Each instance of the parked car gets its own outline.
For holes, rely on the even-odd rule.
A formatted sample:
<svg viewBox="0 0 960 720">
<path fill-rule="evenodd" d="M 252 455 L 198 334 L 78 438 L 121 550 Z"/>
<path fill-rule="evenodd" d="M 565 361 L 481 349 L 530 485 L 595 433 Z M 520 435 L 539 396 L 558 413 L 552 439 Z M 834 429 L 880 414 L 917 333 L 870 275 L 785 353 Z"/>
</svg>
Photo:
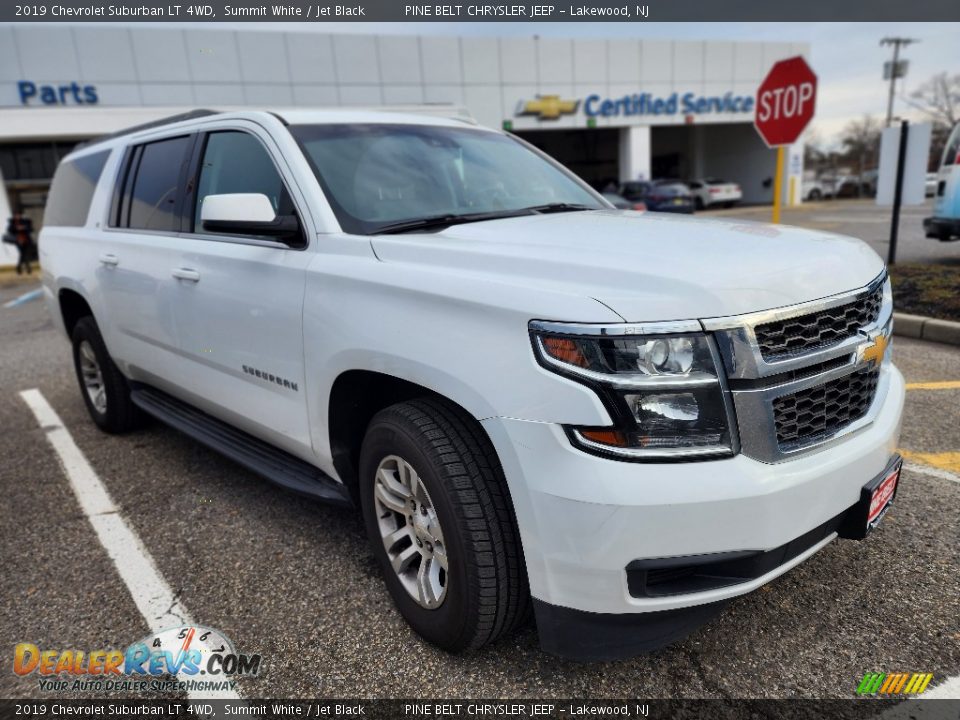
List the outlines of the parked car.
<svg viewBox="0 0 960 720">
<path fill-rule="evenodd" d="M 857 175 L 844 175 L 836 178 L 833 182 L 832 195 L 836 198 L 853 198 L 863 196 L 863 189 Z"/>
<path fill-rule="evenodd" d="M 824 184 L 819 180 L 803 180 L 802 185 L 802 199 L 806 201 L 817 201 L 829 196 L 825 191 Z"/>
<path fill-rule="evenodd" d="M 603 192 L 601 195 L 617 209 L 642 210 L 646 210 L 646 206 L 643 202 L 631 201 L 616 193 L 608 192 Z"/>
<path fill-rule="evenodd" d="M 710 177 L 686 182 L 694 197 L 696 209 L 700 210 L 715 205 L 721 205 L 728 208 L 733 206 L 742 199 L 742 192 L 740 186 L 735 183 L 731 183 L 721 179 Z"/>
<path fill-rule="evenodd" d="M 781 225 L 773 237 L 744 224 L 619 211 L 564 167 L 508 134 L 447 119 L 378 111 L 292 111 L 200 113 L 130 130 L 73 150 L 55 172 L 40 243 L 45 298 L 55 323 L 69 340 L 80 393 L 92 421 L 108 434 L 133 431 L 145 414 L 155 417 L 284 487 L 359 512 L 390 595 L 404 619 L 427 640 L 451 652 L 474 650 L 520 627 L 532 609 L 543 648 L 559 655 L 592 660 L 622 658 L 676 641 L 719 612 L 727 602 L 780 576 L 837 538 L 864 539 L 895 498 L 904 379 L 890 359 L 892 295 L 882 259 L 859 240 Z M 651 196 L 691 199 L 670 183 L 652 187 Z M 867 544 L 857 554 L 880 558 L 887 548 Z"/>
<path fill-rule="evenodd" d="M 694 212 L 695 202 L 689 188 L 681 181 L 673 179 L 662 179 L 651 181 L 634 181 L 623 183 L 619 190 L 619 194 L 630 201 L 643 203 L 648 211 L 682 213 L 690 213 Z"/>
</svg>

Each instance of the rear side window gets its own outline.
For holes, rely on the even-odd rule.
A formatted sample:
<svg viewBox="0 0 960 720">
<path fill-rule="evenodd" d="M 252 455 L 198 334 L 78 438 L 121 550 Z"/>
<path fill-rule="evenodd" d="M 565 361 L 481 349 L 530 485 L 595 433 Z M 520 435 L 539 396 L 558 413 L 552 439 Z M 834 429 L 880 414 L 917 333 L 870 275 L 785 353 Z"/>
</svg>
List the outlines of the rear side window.
<svg viewBox="0 0 960 720">
<path fill-rule="evenodd" d="M 150 143 L 135 148 L 128 169 L 119 212 L 118 226 L 134 229 L 179 232 L 179 203 L 181 199 L 181 185 L 186 154 L 192 140 L 191 136 L 183 136 Z"/>
<path fill-rule="evenodd" d="M 55 172 L 44 215 L 44 225 L 82 227 L 86 222 L 92 198 L 110 151 L 106 150 L 101 152 L 87 155 L 61 163 Z"/>
</svg>

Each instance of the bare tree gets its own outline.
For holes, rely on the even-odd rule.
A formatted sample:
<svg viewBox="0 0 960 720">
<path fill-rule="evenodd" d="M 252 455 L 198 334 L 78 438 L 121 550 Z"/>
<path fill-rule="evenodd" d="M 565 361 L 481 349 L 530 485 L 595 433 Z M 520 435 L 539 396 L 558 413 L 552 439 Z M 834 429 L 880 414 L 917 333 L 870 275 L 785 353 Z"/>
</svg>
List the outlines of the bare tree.
<svg viewBox="0 0 960 720">
<path fill-rule="evenodd" d="M 949 75 L 946 71 L 934 76 L 919 86 L 908 98 L 904 98 L 908 103 L 928 116 L 934 124 L 945 125 L 951 128 L 960 121 L 960 74 Z"/>
<path fill-rule="evenodd" d="M 870 115 L 865 114 L 861 119 L 850 121 L 846 126 L 841 136 L 841 142 L 847 158 L 856 164 L 858 174 L 862 174 L 866 170 L 875 166 L 878 157 L 881 128 L 880 122 Z"/>
<path fill-rule="evenodd" d="M 941 72 L 920 85 L 908 98 L 903 98 L 906 102 L 926 115 L 932 124 L 932 136 L 929 163 L 929 167 L 934 169 L 938 166 L 943 149 L 952 129 L 960 120 L 960 74 L 950 75 L 946 72 Z"/>
<path fill-rule="evenodd" d="M 823 142 L 819 130 L 814 126 L 810 126 L 803 135 L 804 147 L 804 167 L 808 170 L 812 170 L 819 171 L 824 162 L 826 155 L 823 149 Z"/>
</svg>

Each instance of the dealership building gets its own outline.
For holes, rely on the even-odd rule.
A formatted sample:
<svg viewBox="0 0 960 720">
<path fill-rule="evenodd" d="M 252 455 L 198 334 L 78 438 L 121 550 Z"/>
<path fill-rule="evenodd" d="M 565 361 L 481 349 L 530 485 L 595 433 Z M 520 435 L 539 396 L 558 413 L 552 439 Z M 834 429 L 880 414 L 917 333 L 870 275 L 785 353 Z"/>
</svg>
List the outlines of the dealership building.
<svg viewBox="0 0 960 720">
<path fill-rule="evenodd" d="M 232 29 L 122 25 L 9 25 L 0 27 L 0 171 L 6 194 L 0 194 L 0 215 L 5 217 L 17 206 L 39 223 L 56 161 L 78 141 L 193 109 L 370 107 L 382 106 L 471 115 L 479 124 L 511 130 L 557 158 L 598 188 L 617 180 L 716 177 L 741 184 L 745 202 L 771 201 L 775 158 L 752 127 L 757 86 L 776 60 L 810 53 L 806 43 L 786 43 L 573 38 L 327 34 L 310 31 L 272 31 L 256 27 Z M 802 171 L 802 147 L 789 149 L 787 201 L 798 201 Z"/>
</svg>

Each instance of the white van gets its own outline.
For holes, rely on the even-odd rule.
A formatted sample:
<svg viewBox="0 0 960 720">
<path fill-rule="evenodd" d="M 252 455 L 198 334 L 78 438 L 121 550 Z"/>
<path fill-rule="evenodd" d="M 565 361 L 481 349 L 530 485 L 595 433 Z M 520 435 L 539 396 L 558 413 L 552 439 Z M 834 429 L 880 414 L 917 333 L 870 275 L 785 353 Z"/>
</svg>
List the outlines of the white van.
<svg viewBox="0 0 960 720">
<path fill-rule="evenodd" d="M 960 239 L 960 122 L 953 129 L 946 144 L 937 176 L 934 205 L 934 216 L 923 219 L 926 237 L 946 241 Z"/>
</svg>

